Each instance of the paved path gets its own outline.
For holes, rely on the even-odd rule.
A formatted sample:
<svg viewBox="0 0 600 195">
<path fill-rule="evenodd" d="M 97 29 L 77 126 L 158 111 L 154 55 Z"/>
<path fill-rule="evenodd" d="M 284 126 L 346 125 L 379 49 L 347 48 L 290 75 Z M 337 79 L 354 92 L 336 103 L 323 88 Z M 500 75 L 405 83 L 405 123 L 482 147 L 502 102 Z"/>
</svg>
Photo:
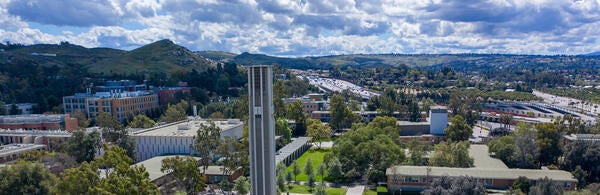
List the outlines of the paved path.
<svg viewBox="0 0 600 195">
<path fill-rule="evenodd" d="M 365 188 L 365 186 L 363 185 L 354 185 L 356 186 L 349 187 L 347 191 L 346 195 L 362 195 Z"/>
</svg>

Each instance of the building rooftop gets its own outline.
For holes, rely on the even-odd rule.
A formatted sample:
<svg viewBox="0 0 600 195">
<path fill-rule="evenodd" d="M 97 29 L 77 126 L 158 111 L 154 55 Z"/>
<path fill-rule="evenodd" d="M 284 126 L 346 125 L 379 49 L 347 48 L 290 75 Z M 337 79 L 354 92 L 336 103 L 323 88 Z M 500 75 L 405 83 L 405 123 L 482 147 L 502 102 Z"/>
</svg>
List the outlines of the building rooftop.
<svg viewBox="0 0 600 195">
<path fill-rule="evenodd" d="M 469 176 L 482 179 L 516 179 L 521 176 L 525 176 L 529 179 L 534 180 L 541 178 L 547 177 L 555 181 L 568 181 L 575 182 L 577 181 L 570 172 L 559 170 L 524 169 L 507 169 L 499 168 L 501 169 L 487 168 L 460 168 L 438 167 L 416 166 L 395 166 L 386 170 L 386 175 L 422 176 L 430 176 L 435 177 L 448 176 L 452 177 L 465 176 Z"/>
<path fill-rule="evenodd" d="M 46 146 L 41 144 L 11 144 L 7 145 L 4 145 L 0 146 L 0 157 L 9 156 L 14 154 L 18 154 L 24 152 L 26 152 L 32 150 L 42 149 L 46 148 Z"/>
<path fill-rule="evenodd" d="M 244 125 L 239 119 L 217 120 L 195 119 L 188 119 L 188 120 L 177 122 L 138 131 L 132 133 L 132 136 L 171 136 L 188 137 L 192 137 L 197 135 L 197 131 L 201 124 L 208 125 L 210 121 L 212 121 L 223 131 L 235 128 Z"/>
<path fill-rule="evenodd" d="M 294 138 L 293 141 L 277 151 L 275 158 L 275 162 L 278 163 L 292 154 L 302 147 L 307 143 L 311 141 L 313 139 L 310 137 L 297 137 L 299 138 Z"/>
<path fill-rule="evenodd" d="M 486 145 L 481 145 L 471 144 L 468 150 L 470 156 L 474 158 L 474 167 L 477 168 L 481 168 L 502 169 L 509 169 L 502 161 L 496 158 L 489 157 L 488 148 Z"/>
<path fill-rule="evenodd" d="M 139 162 L 133 165 L 139 166 L 143 165 L 146 169 L 146 170 L 149 174 L 149 177 L 151 181 L 153 181 L 168 174 L 167 172 L 162 172 L 161 170 L 162 164 L 162 160 L 170 157 L 174 157 L 178 155 L 171 155 L 167 156 L 159 156 L 155 157 Z M 192 157 L 199 161 L 201 159 L 197 157 L 196 157 Z"/>
<path fill-rule="evenodd" d="M 430 122 L 419 122 L 403 121 L 397 121 L 397 124 L 401 126 L 405 126 L 418 125 L 429 125 L 432 123 Z"/>
<path fill-rule="evenodd" d="M 600 134 L 571 134 L 569 135 L 565 135 L 564 138 L 567 139 L 571 141 L 600 141 Z"/>
<path fill-rule="evenodd" d="M 126 91 L 122 92 L 119 92 L 115 93 L 111 92 L 98 92 L 93 94 L 91 93 L 77 93 L 72 96 L 65 96 L 68 97 L 79 97 L 100 98 L 122 98 L 135 97 L 151 95 L 154 94 L 150 91 Z"/>
<path fill-rule="evenodd" d="M 59 122 L 63 119 L 65 115 L 63 114 L 54 114 L 50 115 L 42 114 L 25 114 L 23 115 L 10 115 L 0 116 L 0 123 L 9 124 L 19 124 L 30 123 L 51 122 Z"/>
</svg>

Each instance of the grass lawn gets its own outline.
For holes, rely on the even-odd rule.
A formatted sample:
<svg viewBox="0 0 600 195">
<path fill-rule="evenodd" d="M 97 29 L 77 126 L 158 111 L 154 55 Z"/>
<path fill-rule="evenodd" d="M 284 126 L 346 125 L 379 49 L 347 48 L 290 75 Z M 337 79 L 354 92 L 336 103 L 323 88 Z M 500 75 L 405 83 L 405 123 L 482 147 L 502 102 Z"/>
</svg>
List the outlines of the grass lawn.
<svg viewBox="0 0 600 195">
<path fill-rule="evenodd" d="M 375 190 L 368 189 L 363 192 L 363 195 L 373 195 L 384 194 L 388 194 L 388 191 L 386 187 L 382 186 L 378 186 Z"/>
<path fill-rule="evenodd" d="M 299 158 L 295 161 L 297 162 L 301 171 L 301 174 L 297 175 L 296 178 L 297 181 L 303 181 L 308 182 L 308 177 L 304 172 L 304 168 L 307 161 L 310 158 L 312 162 L 315 179 L 317 182 L 321 182 L 322 180 L 321 176 L 317 174 L 318 167 L 321 162 L 323 162 L 323 158 L 326 153 L 330 152 L 330 150 L 329 149 L 321 148 L 323 149 L 319 150 L 318 151 L 316 147 L 313 147 L 307 151 Z M 289 167 L 287 167 L 286 171 L 294 173 L 293 172 L 293 167 L 291 163 Z M 328 174 L 323 175 L 326 177 L 327 175 Z"/>
<path fill-rule="evenodd" d="M 305 185 L 291 185 L 289 191 L 291 193 L 309 194 L 313 194 L 309 191 L 310 189 L 310 187 Z M 326 188 L 326 191 L 328 195 L 345 195 L 347 190 L 343 188 L 328 188 L 330 187 Z M 315 185 L 314 189 L 315 191 L 317 187 Z"/>
</svg>

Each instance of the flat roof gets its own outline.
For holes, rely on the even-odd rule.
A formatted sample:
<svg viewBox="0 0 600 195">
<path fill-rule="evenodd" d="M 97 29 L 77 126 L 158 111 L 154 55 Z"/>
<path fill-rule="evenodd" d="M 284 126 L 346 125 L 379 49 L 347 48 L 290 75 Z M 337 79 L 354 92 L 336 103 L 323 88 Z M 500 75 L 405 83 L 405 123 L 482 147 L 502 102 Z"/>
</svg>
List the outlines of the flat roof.
<svg viewBox="0 0 600 195">
<path fill-rule="evenodd" d="M 294 138 L 293 141 L 277 151 L 275 158 L 275 162 L 278 163 L 287 158 L 287 157 L 295 152 L 306 144 L 312 140 L 312 138 L 310 137 L 297 137 L 299 138 Z"/>
<path fill-rule="evenodd" d="M 7 144 L 9 145 L 4 145 L 0 146 L 0 157 L 14 155 L 12 154 L 17 154 L 33 150 L 42 149 L 46 148 L 46 146 L 42 144 Z"/>
<path fill-rule="evenodd" d="M 474 161 L 474 167 L 477 168 L 482 168 L 503 169 L 510 169 L 499 159 L 490 157 L 488 152 L 488 148 L 486 145 L 470 144 L 470 146 L 468 150 L 469 154 L 469 156 L 473 157 Z"/>
<path fill-rule="evenodd" d="M 426 122 L 419 122 L 403 121 L 397 121 L 397 125 L 404 126 L 422 125 L 429 125 L 432 123 L 428 121 Z"/>
<path fill-rule="evenodd" d="M 177 155 L 170 155 L 168 156 L 157 156 L 134 164 L 135 166 L 139 166 L 143 165 L 146 169 L 146 170 L 149 174 L 149 177 L 151 181 L 153 181 L 163 176 L 169 174 L 166 172 L 162 172 L 161 170 L 162 164 L 162 160 L 171 157 L 179 156 Z M 192 157 L 199 161 L 201 159 L 198 157 Z M 184 155 L 180 155 L 181 157 L 185 157 Z"/>
<path fill-rule="evenodd" d="M 188 137 L 192 137 L 197 135 L 197 131 L 201 124 L 208 125 L 210 121 L 212 121 L 223 131 L 229 130 L 238 127 L 243 126 L 243 122 L 238 119 L 220 120 L 193 119 L 192 119 L 181 121 L 160 126 L 146 129 L 134 132 L 132 132 L 132 136 L 165 136 Z"/>
<path fill-rule="evenodd" d="M 600 134 L 571 134 L 569 135 L 565 135 L 564 138 L 565 138 L 572 141 L 600 141 Z"/>
<path fill-rule="evenodd" d="M 534 180 L 541 178 L 547 177 L 555 181 L 564 181 L 577 182 L 570 172 L 559 170 L 524 169 L 507 169 L 499 168 L 501 169 L 487 168 L 461 168 L 439 167 L 417 166 L 394 166 L 386 170 L 386 175 L 415 176 L 430 176 L 435 177 L 448 176 L 452 177 L 465 176 L 469 176 L 481 179 L 516 179 L 521 176 L 525 176 L 529 179 Z"/>
</svg>

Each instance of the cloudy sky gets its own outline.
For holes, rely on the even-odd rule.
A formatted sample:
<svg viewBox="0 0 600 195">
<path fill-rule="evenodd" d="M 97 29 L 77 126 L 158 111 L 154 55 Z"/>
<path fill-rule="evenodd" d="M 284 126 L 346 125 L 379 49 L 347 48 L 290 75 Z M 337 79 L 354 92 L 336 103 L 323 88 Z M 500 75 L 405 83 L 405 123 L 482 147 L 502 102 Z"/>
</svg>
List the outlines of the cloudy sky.
<svg viewBox="0 0 600 195">
<path fill-rule="evenodd" d="M 367 0 L 128 0 L 0 0 L 0 40 L 26 44 L 70 42 L 88 47 L 109 47 L 129 50 L 162 39 L 169 39 L 192 50 L 220 50 L 238 53 L 245 52 L 284 56 L 296 56 L 365 53 L 501 53 L 524 54 L 579 54 L 600 51 L 600 0 Z"/>
</svg>

